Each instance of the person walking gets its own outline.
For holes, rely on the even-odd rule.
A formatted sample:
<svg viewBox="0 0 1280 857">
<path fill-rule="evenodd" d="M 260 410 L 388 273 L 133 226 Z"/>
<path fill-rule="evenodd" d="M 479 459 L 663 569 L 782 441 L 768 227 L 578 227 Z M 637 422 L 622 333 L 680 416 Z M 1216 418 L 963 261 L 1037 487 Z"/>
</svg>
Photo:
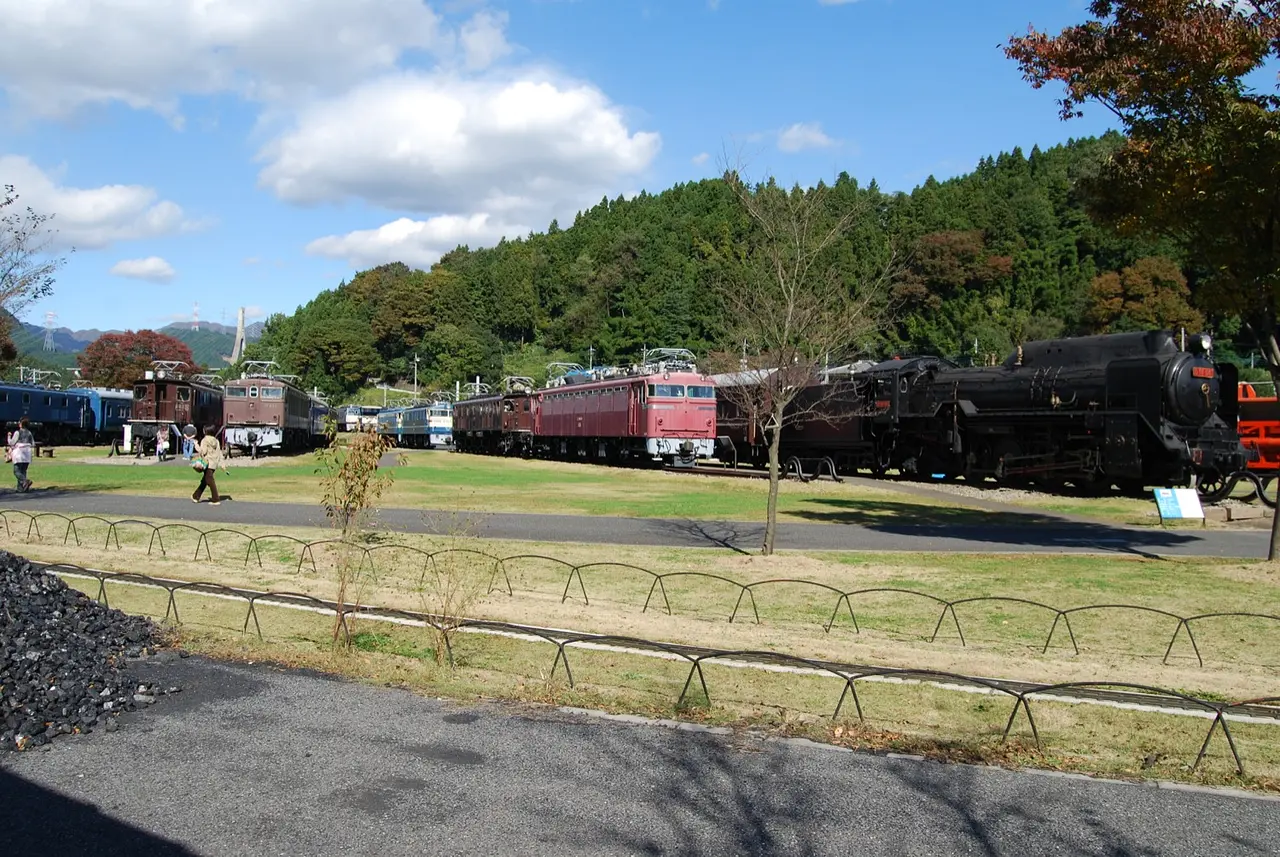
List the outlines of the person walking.
<svg viewBox="0 0 1280 857">
<path fill-rule="evenodd" d="M 192 501 L 198 503 L 206 487 L 210 489 L 211 505 L 220 505 L 221 499 L 216 482 L 215 475 L 218 468 L 225 467 L 220 444 L 218 440 L 215 426 L 205 426 L 204 436 L 196 447 L 196 455 L 192 460 L 192 467 L 202 474 L 201 481 L 192 496 Z"/>
<path fill-rule="evenodd" d="M 20 419 L 18 428 L 8 437 L 8 451 L 6 457 L 12 462 L 19 492 L 26 492 L 31 488 L 32 484 L 28 477 L 28 470 L 34 447 L 34 437 L 28 426 L 30 421 L 25 416 Z"/>
<path fill-rule="evenodd" d="M 165 455 L 168 449 L 168 426 L 161 425 L 157 430 L 156 439 L 156 445 L 157 461 L 162 463 L 165 459 Z"/>
</svg>

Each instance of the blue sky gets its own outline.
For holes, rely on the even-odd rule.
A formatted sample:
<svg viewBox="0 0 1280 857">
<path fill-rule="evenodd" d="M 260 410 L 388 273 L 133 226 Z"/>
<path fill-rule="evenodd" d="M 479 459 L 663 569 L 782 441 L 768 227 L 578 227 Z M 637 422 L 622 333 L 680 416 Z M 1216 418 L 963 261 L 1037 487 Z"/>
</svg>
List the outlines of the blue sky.
<svg viewBox="0 0 1280 857">
<path fill-rule="evenodd" d="M 969 171 L 983 155 L 1103 132 L 1110 124 L 1100 110 L 1067 124 L 1058 120 L 1052 91 L 1031 91 L 999 46 L 1031 23 L 1051 31 L 1085 19 L 1084 0 L 858 0 L 844 3 L 818 0 L 527 0 L 489 3 L 400 0 L 166 0 L 146 9 L 129 0 L 0 0 L 0 29 L 23 34 L 0 54 L 0 183 L 13 183 L 25 202 L 56 217 L 59 242 L 76 247 L 49 298 L 25 313 L 29 322 L 55 311 L 59 327 L 137 328 L 190 319 L 197 301 L 202 320 L 234 322 L 236 307 L 247 306 L 251 317 L 292 309 L 366 266 L 399 259 L 424 268 L 458 242 L 478 246 L 537 230 L 601 199 L 715 175 L 727 153 L 745 158 L 748 174 L 809 183 L 842 171 L 893 190 Z"/>
</svg>

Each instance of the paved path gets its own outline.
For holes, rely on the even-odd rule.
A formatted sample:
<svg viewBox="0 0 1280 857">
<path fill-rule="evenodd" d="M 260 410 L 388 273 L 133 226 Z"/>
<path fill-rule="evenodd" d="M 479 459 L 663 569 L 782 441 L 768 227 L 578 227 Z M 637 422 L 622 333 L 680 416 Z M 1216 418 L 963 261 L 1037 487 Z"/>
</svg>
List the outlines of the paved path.
<svg viewBox="0 0 1280 857">
<path fill-rule="evenodd" d="M 796 742 L 761 740 L 626 723 L 560 710 L 492 704 L 469 708 L 386 689 L 259 667 L 225 665 L 193 658 L 139 668 L 140 679 L 180 683 L 185 690 L 127 718 L 118 733 L 59 738 L 51 751 L 0 756 L 0 847 L 6 853 L 128 855 L 506 854 L 1065 855 L 1271 855 L 1280 837 L 1280 801 L 896 759 Z"/>
<path fill-rule="evenodd" d="M 955 523 L 912 524 L 897 518 L 867 518 L 861 523 L 781 523 L 778 541 L 779 548 L 826 550 L 985 552 L 1105 552 L 1264 558 L 1270 533 L 1258 530 L 1238 531 L 1142 528 L 1069 521 L 1032 512 L 1001 515 L 997 524 L 973 524 L 970 511 L 941 509 L 930 513 L 962 515 Z M 686 547 L 720 547 L 752 552 L 760 548 L 764 525 L 753 523 L 536 514 L 488 513 L 474 519 L 479 521 L 477 534 L 488 538 Z M 327 525 L 322 510 L 312 505 L 228 501 L 215 508 L 206 503 L 196 506 L 184 499 L 68 492 L 49 489 L 28 494 L 0 493 L 0 509 L 100 515 L 110 518 L 162 519 L 224 525 L 247 524 L 279 528 Z M 382 526 L 395 532 L 449 533 L 450 515 L 427 510 L 385 509 L 379 515 Z"/>
</svg>

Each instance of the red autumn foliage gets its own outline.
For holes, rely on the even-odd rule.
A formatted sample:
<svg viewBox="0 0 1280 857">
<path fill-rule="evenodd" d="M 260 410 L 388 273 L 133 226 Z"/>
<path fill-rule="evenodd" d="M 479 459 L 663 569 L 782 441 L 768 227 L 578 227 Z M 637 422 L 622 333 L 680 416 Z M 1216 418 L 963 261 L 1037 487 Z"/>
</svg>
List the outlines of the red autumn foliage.
<svg viewBox="0 0 1280 857">
<path fill-rule="evenodd" d="M 87 347 L 77 358 L 82 376 L 96 386 L 127 388 L 143 376 L 155 360 L 181 361 L 187 364 L 186 372 L 198 371 L 190 348 L 178 339 L 152 330 L 102 335 Z"/>
</svg>

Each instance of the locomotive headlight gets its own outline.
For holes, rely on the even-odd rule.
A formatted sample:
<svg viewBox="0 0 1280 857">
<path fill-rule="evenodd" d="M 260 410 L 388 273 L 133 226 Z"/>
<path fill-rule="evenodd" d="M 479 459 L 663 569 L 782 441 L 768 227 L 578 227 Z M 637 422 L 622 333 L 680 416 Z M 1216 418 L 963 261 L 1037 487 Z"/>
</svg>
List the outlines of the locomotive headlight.
<svg viewBox="0 0 1280 857">
<path fill-rule="evenodd" d="M 1210 351 L 1212 344 L 1212 338 L 1207 334 L 1201 334 L 1193 337 L 1189 343 L 1190 350 L 1194 353 L 1203 354 L 1207 355 Z"/>
</svg>

